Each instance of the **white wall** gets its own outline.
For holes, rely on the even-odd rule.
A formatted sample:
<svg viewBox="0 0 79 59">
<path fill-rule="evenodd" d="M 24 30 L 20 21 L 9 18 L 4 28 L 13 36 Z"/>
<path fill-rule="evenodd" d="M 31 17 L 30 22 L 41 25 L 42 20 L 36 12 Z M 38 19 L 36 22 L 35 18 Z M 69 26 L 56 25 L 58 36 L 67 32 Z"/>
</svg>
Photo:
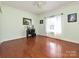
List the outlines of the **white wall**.
<svg viewBox="0 0 79 59">
<path fill-rule="evenodd" d="M 45 28 L 45 22 L 44 20 L 44 24 L 40 24 L 40 22 L 39 24 L 40 20 L 43 20 L 41 19 L 45 20 L 44 16 L 45 17 L 53 15 L 60 15 L 62 13 L 65 15 L 62 15 L 62 34 L 60 36 L 56 36 L 56 38 L 60 38 L 64 40 L 75 42 L 78 42 L 79 44 L 79 39 L 78 41 L 79 37 L 78 35 L 79 31 L 79 7 L 78 9 L 79 5 L 78 3 L 71 3 L 71 4 L 64 6 L 61 8 L 54 11 L 53 11 L 39 15 L 31 14 L 33 13 L 23 11 L 15 8 L 13 8 L 9 6 L 4 5 L 0 6 L 2 7 L 2 13 L 0 13 L 0 42 L 6 41 L 9 40 L 18 38 L 23 37 L 25 37 L 26 32 L 25 34 L 26 26 L 22 25 L 22 19 L 23 17 L 30 18 L 32 19 L 33 23 L 35 26 L 37 34 L 46 35 Z M 77 16 L 77 22 L 73 23 L 68 23 L 67 20 L 67 15 L 72 13 L 77 13 L 78 18 Z M 53 35 L 48 35 L 51 36 L 53 37 Z"/>
<path fill-rule="evenodd" d="M 0 24 L 0 35 L 1 33 L 1 22 Z M 0 23 L 1 21 L 1 12 L 0 14 Z M 0 38 L 1 40 L 1 35 Z"/>
<path fill-rule="evenodd" d="M 60 15 L 62 13 L 65 15 L 62 15 L 62 34 L 59 36 L 55 36 L 56 38 L 60 38 L 64 40 L 75 42 L 79 43 L 79 10 L 78 6 L 79 8 L 79 3 L 71 3 L 67 5 L 66 5 L 61 8 L 54 11 L 48 12 L 49 13 L 45 13 L 41 15 L 40 14 L 40 19 L 38 20 L 43 19 L 44 19 L 45 22 L 44 16 L 45 17 L 47 17 L 52 15 L 52 16 L 56 15 Z M 67 16 L 68 14 L 72 14 L 73 13 L 77 13 L 77 22 L 72 23 L 68 23 L 67 20 Z M 42 29 L 42 31 L 45 31 L 45 24 L 41 25 L 43 26 L 39 25 L 40 29 Z M 44 34 L 46 32 L 41 32 L 39 33 Z M 53 35 L 48 35 L 51 36 L 53 37 Z"/>
<path fill-rule="evenodd" d="M 10 7 L 10 6 L 3 5 L 1 6 L 2 10 L 2 13 L 0 15 L 0 42 L 6 41 L 9 40 L 18 38 L 23 37 L 27 36 L 26 35 L 26 31 L 24 30 L 26 30 L 26 26 L 23 25 L 23 17 L 29 18 L 32 19 L 34 26 L 35 24 L 36 32 L 38 32 L 37 27 L 38 27 L 37 24 L 38 24 L 37 21 L 38 23 L 37 16 L 36 15 L 29 12 L 24 12 L 26 11 L 19 10 L 15 8 Z M 1 20 L 1 18 L 2 18 L 2 19 Z"/>
<path fill-rule="evenodd" d="M 38 26 L 38 34 L 41 35 L 45 35 L 46 33 L 45 32 L 45 22 L 43 22 L 44 24 L 40 24 L 40 20 L 45 20 L 39 16 L 41 15 L 39 15 L 38 18 L 38 23 L 39 21 Z"/>
</svg>

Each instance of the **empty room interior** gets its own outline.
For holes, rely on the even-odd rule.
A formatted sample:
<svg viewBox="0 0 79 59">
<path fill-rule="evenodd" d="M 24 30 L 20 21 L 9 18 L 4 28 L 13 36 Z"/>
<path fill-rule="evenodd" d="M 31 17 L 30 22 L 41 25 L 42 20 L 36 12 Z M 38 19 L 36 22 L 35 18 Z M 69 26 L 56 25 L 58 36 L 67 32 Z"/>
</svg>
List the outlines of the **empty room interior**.
<svg viewBox="0 0 79 59">
<path fill-rule="evenodd" d="M 0 1 L 0 58 L 79 58 L 79 1 Z"/>
</svg>

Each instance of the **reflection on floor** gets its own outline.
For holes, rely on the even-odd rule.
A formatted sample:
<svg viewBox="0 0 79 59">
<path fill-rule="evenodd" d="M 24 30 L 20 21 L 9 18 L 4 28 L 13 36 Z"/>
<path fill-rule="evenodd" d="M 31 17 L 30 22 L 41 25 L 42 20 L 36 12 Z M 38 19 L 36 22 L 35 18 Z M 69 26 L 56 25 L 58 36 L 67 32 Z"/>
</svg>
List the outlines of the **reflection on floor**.
<svg viewBox="0 0 79 59">
<path fill-rule="evenodd" d="M 77 57 L 75 58 L 79 57 L 79 44 L 69 42 L 60 40 L 61 39 L 57 39 L 48 37 L 37 35 L 39 36 L 33 37 L 25 38 L 27 37 L 18 39 L 15 40 L 12 40 L 4 42 L 0 45 L 0 57 L 28 57 L 32 58 L 30 57 L 41 58 L 41 57 L 43 58 L 46 57 L 44 58 L 49 57 L 53 57 L 51 58 L 56 57 L 54 58 L 58 57 L 56 58 L 61 57 Z"/>
</svg>

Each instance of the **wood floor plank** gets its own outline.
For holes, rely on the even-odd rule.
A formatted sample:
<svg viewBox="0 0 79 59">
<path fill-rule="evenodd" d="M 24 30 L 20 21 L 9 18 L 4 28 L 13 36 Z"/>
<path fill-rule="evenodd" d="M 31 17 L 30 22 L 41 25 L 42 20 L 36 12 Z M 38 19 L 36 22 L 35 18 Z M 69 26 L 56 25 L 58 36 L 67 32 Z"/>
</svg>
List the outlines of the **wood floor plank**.
<svg viewBox="0 0 79 59">
<path fill-rule="evenodd" d="M 8 58 L 54 58 L 52 57 L 56 58 L 60 58 L 58 57 L 65 58 L 71 58 L 71 57 L 75 58 L 79 58 L 79 44 L 74 43 L 65 41 L 58 39 L 47 37 L 39 35 L 35 37 L 31 37 L 27 38 L 26 37 L 18 39 L 7 41 L 3 42 L 0 46 L 0 57 L 3 58 L 3 57 Z"/>
</svg>

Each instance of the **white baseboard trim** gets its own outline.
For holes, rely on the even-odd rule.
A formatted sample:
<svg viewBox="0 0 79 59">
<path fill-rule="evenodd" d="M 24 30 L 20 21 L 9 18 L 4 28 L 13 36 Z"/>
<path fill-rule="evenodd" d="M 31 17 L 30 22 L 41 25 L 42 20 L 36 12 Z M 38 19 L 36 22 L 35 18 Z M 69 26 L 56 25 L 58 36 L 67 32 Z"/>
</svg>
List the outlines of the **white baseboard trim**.
<svg viewBox="0 0 79 59">
<path fill-rule="evenodd" d="M 19 36 L 17 37 L 6 39 L 2 39 L 0 42 L 0 44 L 5 41 L 12 40 L 25 37 L 27 36 Z"/>
<path fill-rule="evenodd" d="M 70 42 L 79 44 L 79 41 L 72 40 L 65 38 L 61 38 L 54 36 L 43 35 L 41 36 L 45 36 L 58 39 Z"/>
<path fill-rule="evenodd" d="M 52 36 L 48 36 L 48 37 L 60 39 L 66 41 L 73 42 L 74 43 L 78 43 L 79 45 L 79 41 L 76 41 L 65 38 L 63 39 L 64 38 L 60 38 Z M 6 39 L 1 40 L 0 43 L 0 44 L 5 41 L 12 40 L 25 37 L 27 36 L 20 36 L 18 37 Z M 44 35 L 40 34 L 43 36 L 47 36 L 48 35 Z M 39 33 L 38 35 L 40 35 Z"/>
</svg>

